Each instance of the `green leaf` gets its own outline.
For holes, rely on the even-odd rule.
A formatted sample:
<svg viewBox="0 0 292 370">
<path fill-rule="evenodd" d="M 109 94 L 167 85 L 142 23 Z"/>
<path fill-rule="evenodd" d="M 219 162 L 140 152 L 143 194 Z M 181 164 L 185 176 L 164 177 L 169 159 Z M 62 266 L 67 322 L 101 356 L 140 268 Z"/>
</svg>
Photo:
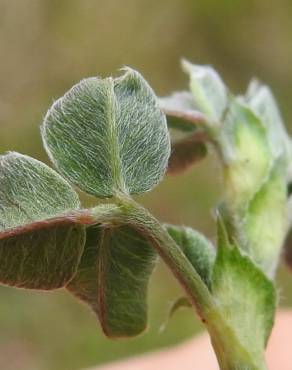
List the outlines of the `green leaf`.
<svg viewBox="0 0 292 370">
<path fill-rule="evenodd" d="M 205 143 L 201 140 L 201 136 L 195 134 L 174 142 L 172 144 L 171 154 L 169 159 L 167 173 L 170 174 L 175 174 L 180 173 L 184 171 L 194 164 L 204 159 L 207 155 L 207 148 Z"/>
<path fill-rule="evenodd" d="M 277 267 L 280 253 L 288 225 L 286 184 L 285 167 L 283 157 L 276 161 L 271 169 L 270 173 L 260 190 L 256 194 L 249 205 L 248 211 L 243 224 L 243 232 L 247 240 L 247 244 L 245 247 L 251 257 L 269 276 L 273 276 Z"/>
<path fill-rule="evenodd" d="M 0 157 L 0 258 L 1 262 L 0 271 L 0 282 L 6 284 L 18 287 L 37 289 L 54 289 L 65 285 L 75 274 L 83 249 L 84 241 L 84 231 L 81 220 L 76 221 L 72 212 L 80 207 L 77 194 L 73 191 L 69 184 L 56 173 L 44 164 L 32 158 L 16 153 L 9 153 Z"/>
<path fill-rule="evenodd" d="M 229 111 L 223 125 L 222 131 L 218 140 L 224 163 L 225 186 L 228 199 L 233 208 L 240 212 L 245 211 L 249 202 L 260 188 L 268 176 L 273 159 L 269 147 L 267 136 L 267 130 L 257 116 L 246 106 L 239 101 L 234 99 L 231 103 Z"/>
<path fill-rule="evenodd" d="M 211 274 L 213 269 L 213 265 L 215 257 L 215 250 L 213 246 L 203 235 L 189 227 L 182 227 L 170 225 L 165 226 L 170 235 L 180 247 L 195 269 L 205 283 L 208 287 L 210 286 Z"/>
<path fill-rule="evenodd" d="M 254 79 L 249 85 L 246 96 L 246 100 L 249 106 L 268 128 L 269 142 L 273 155 L 275 158 L 281 155 L 286 156 L 286 159 L 291 161 L 291 154 L 292 148 L 291 141 L 286 130 L 284 123 L 275 99 L 271 90 L 268 86 L 261 84 Z"/>
<path fill-rule="evenodd" d="M 63 287 L 72 279 L 76 272 L 82 253 L 85 240 L 84 233 L 82 225 L 74 223 L 64 217 L 50 222 L 38 223 L 31 224 L 27 227 L 18 228 L 7 234 L 4 231 L 0 236 L 0 258 L 1 262 L 0 275 L 0 283 L 21 288 L 32 289 L 50 290 Z"/>
<path fill-rule="evenodd" d="M 225 188 L 226 194 L 224 207 L 231 236 L 239 241 L 240 247 L 245 250 L 254 262 L 269 276 L 273 276 L 276 268 L 287 225 L 286 195 L 287 161 L 286 153 L 282 151 L 282 156 L 275 158 L 276 152 L 271 141 L 271 123 L 264 123 L 259 114 L 256 115 L 252 109 L 238 99 L 234 99 L 231 103 L 230 109 L 224 122 L 218 141 L 221 150 L 224 163 Z M 283 140 L 281 147 L 278 152 L 286 146 Z"/>
<path fill-rule="evenodd" d="M 76 276 L 66 288 L 89 305 L 98 316 L 104 333 L 109 337 L 120 337 L 137 335 L 145 329 L 147 324 L 147 291 L 148 281 L 156 261 L 156 252 L 149 246 L 148 241 L 130 226 L 108 227 L 95 226 L 87 229 L 87 240 L 84 253 Z"/>
<path fill-rule="evenodd" d="M 260 357 L 266 344 L 273 325 L 276 302 L 276 292 L 273 284 L 261 270 L 252 262 L 248 256 L 242 254 L 239 248 L 228 243 L 225 232 L 220 231 L 218 250 L 216 260 L 214 266 L 212 281 L 212 292 L 214 297 L 218 303 L 218 307 L 225 322 L 231 330 L 243 348 L 254 354 L 254 358 Z M 229 342 L 230 346 L 235 345 Z"/>
<path fill-rule="evenodd" d="M 127 67 L 125 74 L 117 79 L 109 78 L 103 79 L 95 77 L 83 80 L 53 104 L 46 115 L 42 128 L 42 136 L 48 153 L 59 171 L 82 190 L 97 197 L 111 197 L 121 192 L 127 194 L 137 194 L 145 192 L 153 188 L 162 178 L 166 170 L 170 149 L 170 141 L 165 117 L 159 107 L 157 98 L 151 88 L 139 73 Z"/>
<path fill-rule="evenodd" d="M 222 118 L 225 109 L 226 109 L 228 100 L 227 95 L 227 90 L 223 82 L 217 72 L 212 67 L 208 66 L 195 65 L 183 59 L 182 65 L 185 72 L 189 74 L 190 78 L 190 88 L 196 105 L 199 109 L 208 119 L 212 123 L 218 123 Z"/>
<path fill-rule="evenodd" d="M 65 180 L 54 171 L 44 164 L 30 157 L 13 152 L 9 152 L 8 154 L 0 156 L 0 231 L 9 228 L 14 227 L 31 222 L 45 219 L 63 214 L 74 209 L 79 209 L 80 203 L 77 194 Z"/>
</svg>

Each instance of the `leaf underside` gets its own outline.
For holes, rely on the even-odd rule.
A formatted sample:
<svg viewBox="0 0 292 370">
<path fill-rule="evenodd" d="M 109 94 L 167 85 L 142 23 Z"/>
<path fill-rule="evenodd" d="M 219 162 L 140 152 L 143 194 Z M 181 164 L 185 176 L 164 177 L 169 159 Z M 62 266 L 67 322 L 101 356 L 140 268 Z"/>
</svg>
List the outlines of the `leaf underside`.
<svg viewBox="0 0 292 370">
<path fill-rule="evenodd" d="M 161 179 L 165 172 L 170 152 L 170 143 L 165 116 L 159 108 L 157 99 L 151 88 L 139 73 L 128 68 L 123 76 L 113 79 L 87 78 L 76 85 L 53 105 L 46 115 L 42 128 L 42 136 L 49 155 L 59 171 L 82 190 L 97 197 L 111 197 L 120 192 L 128 194 L 137 194 L 145 192 L 153 188 Z"/>
<path fill-rule="evenodd" d="M 72 278 L 75 274 L 82 254 L 85 234 L 82 226 L 77 224 L 62 221 L 59 223 L 49 223 L 37 230 L 23 230 L 19 229 L 17 235 L 13 235 L 13 230 L 8 238 L 0 239 L 0 259 L 1 263 L 0 276 L 0 283 L 21 288 L 48 290 L 64 287 Z"/>
<path fill-rule="evenodd" d="M 23 288 L 49 290 L 64 286 L 75 274 L 83 249 L 85 232 L 81 222 L 75 222 L 68 215 L 79 208 L 79 201 L 77 195 L 66 181 L 62 179 L 59 175 L 44 164 L 29 157 L 14 153 L 9 153 L 0 157 L 0 259 L 1 263 L 0 276 L 1 283 Z"/>
<path fill-rule="evenodd" d="M 69 291 L 89 305 L 98 316 L 104 333 L 109 337 L 120 337 L 133 336 L 142 332 L 147 327 L 147 291 L 148 281 L 156 261 L 156 254 L 145 238 L 129 226 L 124 226 L 109 228 L 95 226 L 87 229 L 87 240 L 84 253 L 76 275 L 67 287 Z"/>
</svg>

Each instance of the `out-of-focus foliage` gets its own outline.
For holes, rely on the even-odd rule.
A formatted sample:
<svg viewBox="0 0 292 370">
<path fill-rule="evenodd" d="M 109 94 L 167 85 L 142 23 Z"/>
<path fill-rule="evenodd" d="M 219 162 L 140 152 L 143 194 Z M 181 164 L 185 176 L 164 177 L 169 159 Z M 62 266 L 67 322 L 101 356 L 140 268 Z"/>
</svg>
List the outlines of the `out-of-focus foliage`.
<svg viewBox="0 0 292 370">
<path fill-rule="evenodd" d="M 234 92 L 245 92 L 244 82 L 255 76 L 267 83 L 273 88 L 288 127 L 292 117 L 292 42 L 292 2 L 288 0 L 271 1 L 261 0 L 160 0 L 85 0 L 24 0 L 20 1 L 0 0 L 0 47 L 1 53 L 0 76 L 0 152 L 16 150 L 48 162 L 39 134 L 39 124 L 52 101 L 63 94 L 71 86 L 82 78 L 97 75 L 103 76 L 111 74 L 124 65 L 129 65 L 141 71 L 159 96 L 164 96 L 175 90 L 180 90 L 186 86 L 186 77 L 180 70 L 179 59 L 184 57 L 199 64 L 212 64 L 221 73 Z M 160 335 L 158 331 L 172 302 L 181 295 L 179 288 L 164 267 L 159 267 L 153 277 L 150 288 L 150 330 L 145 335 L 130 341 L 110 341 L 104 338 L 96 324 L 94 316 L 90 317 L 87 310 L 61 291 L 49 294 L 19 291 L 0 287 L 0 369 L 11 370 L 73 370 L 174 343 L 189 336 L 197 330 L 199 324 L 195 321 L 192 311 L 180 310 L 174 315 L 165 331 Z M 214 238 L 214 224 L 210 210 L 218 197 L 218 170 L 211 157 L 178 177 L 169 177 L 150 194 L 143 196 L 144 203 L 163 221 L 193 226 Z M 291 289 L 292 279 L 287 277 L 285 271 L 281 271 L 282 291 L 282 304 L 292 303 Z M 92 204 L 92 198 L 83 196 L 84 205 Z"/>
</svg>

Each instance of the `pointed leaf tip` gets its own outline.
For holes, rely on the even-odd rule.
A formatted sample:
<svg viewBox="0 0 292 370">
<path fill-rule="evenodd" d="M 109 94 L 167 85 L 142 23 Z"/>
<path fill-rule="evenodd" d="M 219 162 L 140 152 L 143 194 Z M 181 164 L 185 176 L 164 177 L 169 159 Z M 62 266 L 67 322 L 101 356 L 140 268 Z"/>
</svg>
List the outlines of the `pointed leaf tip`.
<svg viewBox="0 0 292 370">
<path fill-rule="evenodd" d="M 223 113 L 226 108 L 228 99 L 227 96 L 227 89 L 220 76 L 213 68 L 209 66 L 195 65 L 184 59 L 182 62 L 182 68 L 190 77 L 190 86 L 194 101 L 201 112 L 206 115 L 211 124 L 217 123 L 221 120 Z"/>
</svg>

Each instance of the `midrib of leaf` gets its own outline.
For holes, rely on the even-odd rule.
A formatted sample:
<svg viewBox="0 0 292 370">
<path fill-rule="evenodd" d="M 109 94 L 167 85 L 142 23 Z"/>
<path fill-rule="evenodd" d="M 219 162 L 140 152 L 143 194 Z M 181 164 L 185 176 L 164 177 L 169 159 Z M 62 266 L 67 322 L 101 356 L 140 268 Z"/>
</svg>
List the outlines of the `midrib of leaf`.
<svg viewBox="0 0 292 370">
<path fill-rule="evenodd" d="M 110 148 L 110 160 L 112 172 L 113 180 L 113 188 L 116 193 L 120 193 L 128 194 L 126 187 L 123 176 L 122 166 L 120 154 L 119 135 L 116 123 L 116 106 L 118 103 L 115 97 L 114 88 L 114 84 L 113 80 L 110 76 L 107 80 L 108 86 L 108 98 L 107 107 L 106 111 L 109 130 L 108 131 L 108 137 Z"/>
</svg>

